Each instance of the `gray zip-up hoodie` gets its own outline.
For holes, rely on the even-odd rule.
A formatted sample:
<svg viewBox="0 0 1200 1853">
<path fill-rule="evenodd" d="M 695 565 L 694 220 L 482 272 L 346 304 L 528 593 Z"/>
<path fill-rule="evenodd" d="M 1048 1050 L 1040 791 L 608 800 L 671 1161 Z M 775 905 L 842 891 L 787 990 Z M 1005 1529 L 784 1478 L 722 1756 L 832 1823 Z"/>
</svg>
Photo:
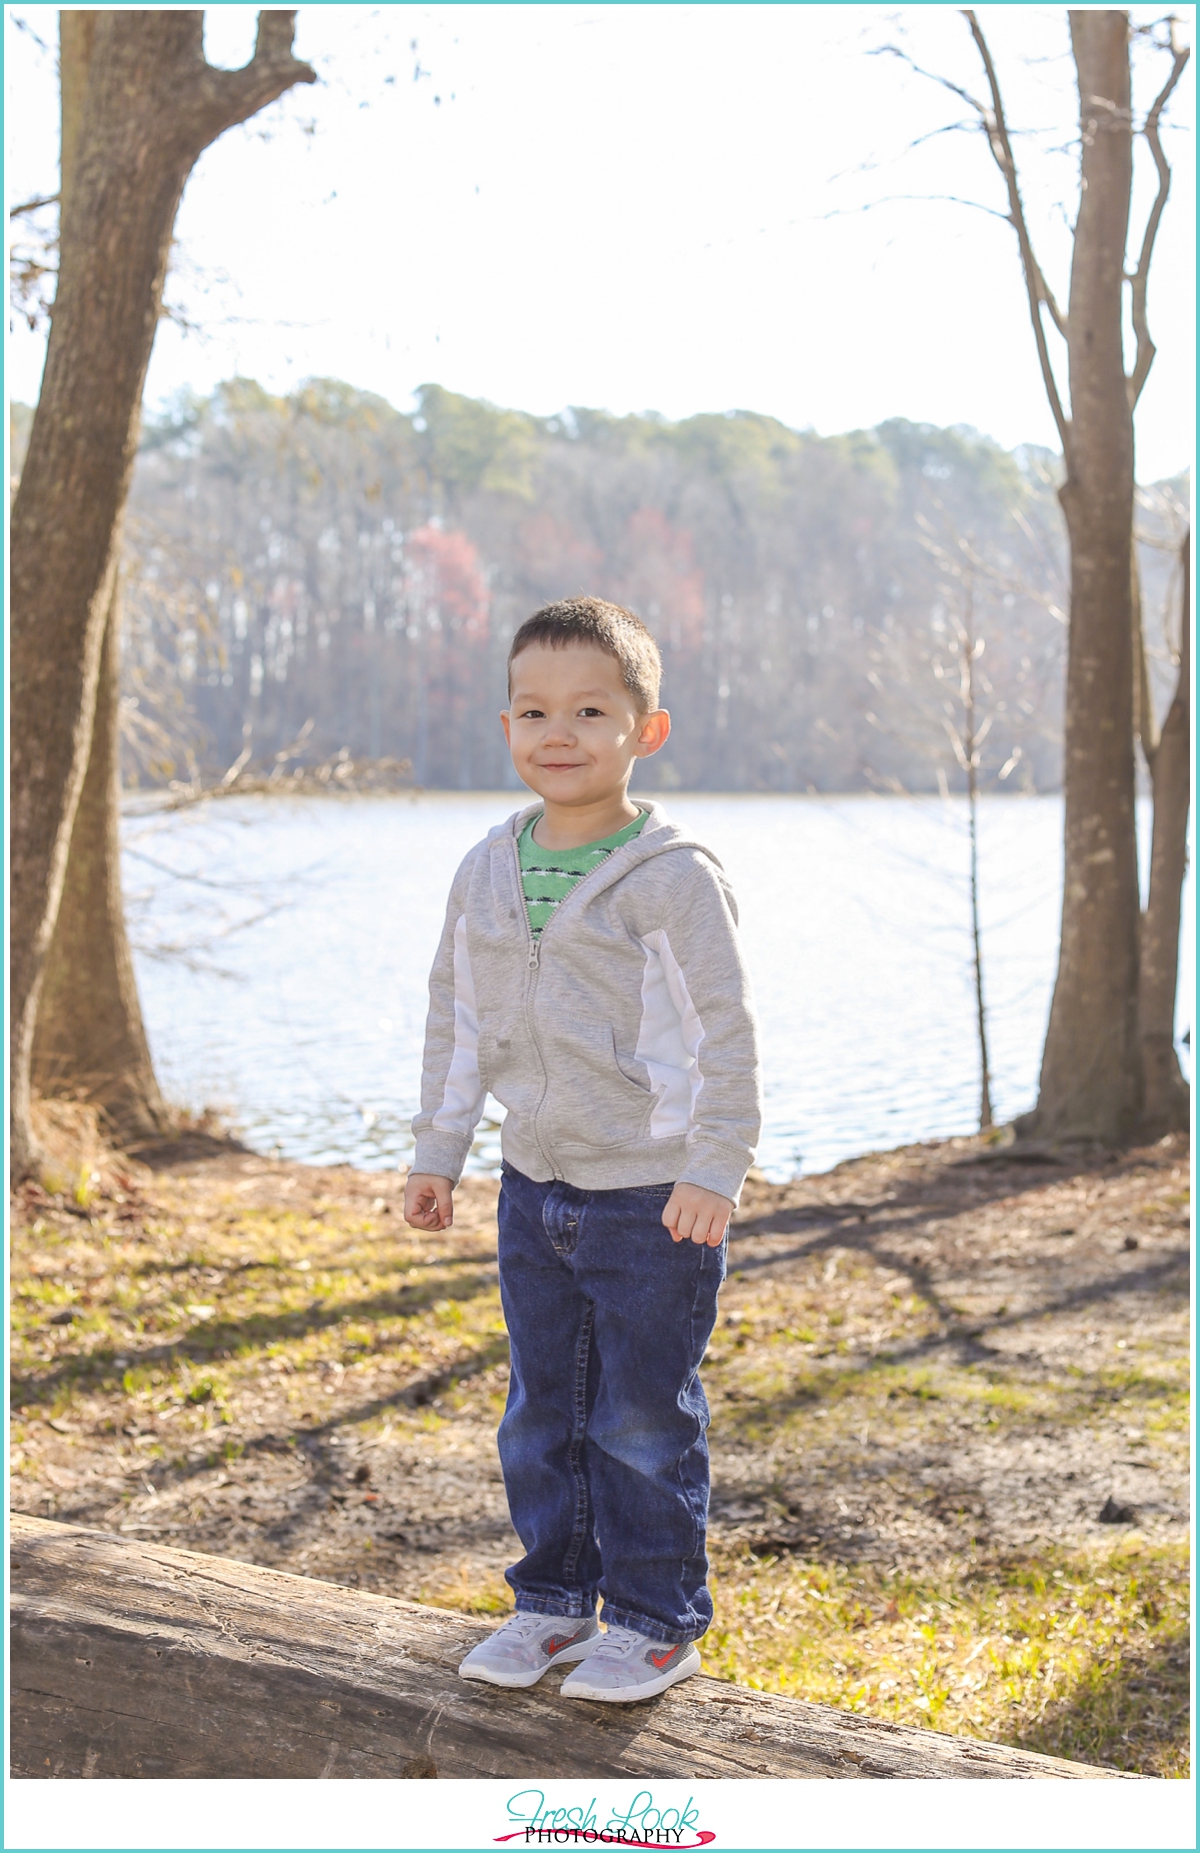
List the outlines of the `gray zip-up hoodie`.
<svg viewBox="0 0 1200 1853">
<path fill-rule="evenodd" d="M 538 805 L 516 813 L 467 854 L 452 885 L 442 938 L 432 970 L 414 1170 L 459 1180 L 488 1091 L 507 1108 L 501 1139 L 505 1159 L 535 1182 L 562 1179 L 581 1189 L 606 1189 L 680 1181 L 697 1184 L 737 1201 L 759 1135 L 761 1090 L 754 1015 L 738 942 L 733 894 L 713 853 L 684 835 L 656 804 L 638 801 L 649 816 L 640 833 L 577 882 L 534 941 L 521 887 L 517 838 Z"/>
</svg>

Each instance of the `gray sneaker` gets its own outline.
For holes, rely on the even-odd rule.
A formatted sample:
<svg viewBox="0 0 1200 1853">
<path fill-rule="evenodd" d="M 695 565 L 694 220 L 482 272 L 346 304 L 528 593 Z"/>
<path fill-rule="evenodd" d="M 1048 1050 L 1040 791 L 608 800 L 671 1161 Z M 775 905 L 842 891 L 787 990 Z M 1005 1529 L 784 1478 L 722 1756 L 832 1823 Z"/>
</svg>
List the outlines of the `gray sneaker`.
<svg viewBox="0 0 1200 1853">
<path fill-rule="evenodd" d="M 693 1643 L 670 1643 L 658 1641 L 623 1626 L 610 1625 L 598 1645 L 589 1653 L 585 1665 L 572 1671 L 562 1683 L 561 1696 L 619 1703 L 631 1703 L 650 1698 L 701 1670 L 701 1656 Z"/>
<path fill-rule="evenodd" d="M 458 1668 L 460 1677 L 510 1688 L 532 1686 L 552 1666 L 584 1659 L 601 1639 L 595 1616 L 584 1619 L 517 1613 L 468 1653 Z"/>
</svg>

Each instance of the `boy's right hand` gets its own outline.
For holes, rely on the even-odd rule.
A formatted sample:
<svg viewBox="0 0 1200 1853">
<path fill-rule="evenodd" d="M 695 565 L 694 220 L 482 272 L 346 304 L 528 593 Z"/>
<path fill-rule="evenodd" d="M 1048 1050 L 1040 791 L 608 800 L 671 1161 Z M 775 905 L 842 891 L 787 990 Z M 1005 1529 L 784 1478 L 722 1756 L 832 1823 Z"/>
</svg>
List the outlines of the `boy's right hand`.
<svg viewBox="0 0 1200 1853">
<path fill-rule="evenodd" d="M 411 1227 L 434 1232 L 448 1228 L 453 1223 L 453 1186 L 450 1179 L 440 1176 L 410 1172 L 406 1180 L 404 1199 L 404 1218 Z"/>
</svg>

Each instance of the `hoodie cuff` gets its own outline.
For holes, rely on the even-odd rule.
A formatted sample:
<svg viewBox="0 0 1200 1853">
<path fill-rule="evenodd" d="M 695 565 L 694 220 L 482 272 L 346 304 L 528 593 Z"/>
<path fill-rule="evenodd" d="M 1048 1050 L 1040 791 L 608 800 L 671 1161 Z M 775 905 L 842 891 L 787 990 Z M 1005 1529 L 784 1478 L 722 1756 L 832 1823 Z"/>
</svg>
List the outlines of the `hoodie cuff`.
<svg viewBox="0 0 1200 1853">
<path fill-rule="evenodd" d="M 452 1185 L 458 1185 L 472 1142 L 468 1136 L 427 1129 L 417 1133 L 415 1137 L 415 1150 L 410 1170 L 415 1172 L 448 1178 Z"/>
<path fill-rule="evenodd" d="M 677 1181 L 692 1184 L 728 1198 L 736 1207 L 753 1155 L 743 1147 L 707 1145 L 689 1148 L 686 1161 Z"/>
</svg>

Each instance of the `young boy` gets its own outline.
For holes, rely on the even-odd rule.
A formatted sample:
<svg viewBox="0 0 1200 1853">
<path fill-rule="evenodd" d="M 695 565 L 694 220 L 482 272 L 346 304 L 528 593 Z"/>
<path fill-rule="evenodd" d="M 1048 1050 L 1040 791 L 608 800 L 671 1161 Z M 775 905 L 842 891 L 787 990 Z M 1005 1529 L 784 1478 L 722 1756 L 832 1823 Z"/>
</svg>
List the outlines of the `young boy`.
<svg viewBox="0 0 1200 1853">
<path fill-rule="evenodd" d="M 443 1230 L 488 1090 L 506 1107 L 499 1217 L 499 1280 L 511 1346 L 510 1391 L 497 1438 L 512 1520 L 527 1554 L 507 1572 L 517 1612 L 461 1663 L 461 1676 L 515 1688 L 534 1684 L 549 1666 L 574 1661 L 563 1695 L 617 1703 L 649 1698 L 700 1669 L 695 1643 L 712 1621 L 704 1538 L 708 1503 L 707 1404 L 698 1376 L 725 1271 L 726 1231 L 759 1135 L 760 1097 L 754 1018 L 736 936 L 733 899 L 714 855 L 671 824 L 659 806 L 627 796 L 631 769 L 668 739 L 669 715 L 659 707 L 660 654 L 641 621 L 620 607 L 584 597 L 544 608 L 518 628 L 509 657 L 509 707 L 501 716 L 518 775 L 541 799 L 489 833 L 458 869 L 431 978 L 422 1095 L 404 1214 L 414 1228 Z M 594 1618 L 601 1594 L 606 1633 Z"/>
</svg>

